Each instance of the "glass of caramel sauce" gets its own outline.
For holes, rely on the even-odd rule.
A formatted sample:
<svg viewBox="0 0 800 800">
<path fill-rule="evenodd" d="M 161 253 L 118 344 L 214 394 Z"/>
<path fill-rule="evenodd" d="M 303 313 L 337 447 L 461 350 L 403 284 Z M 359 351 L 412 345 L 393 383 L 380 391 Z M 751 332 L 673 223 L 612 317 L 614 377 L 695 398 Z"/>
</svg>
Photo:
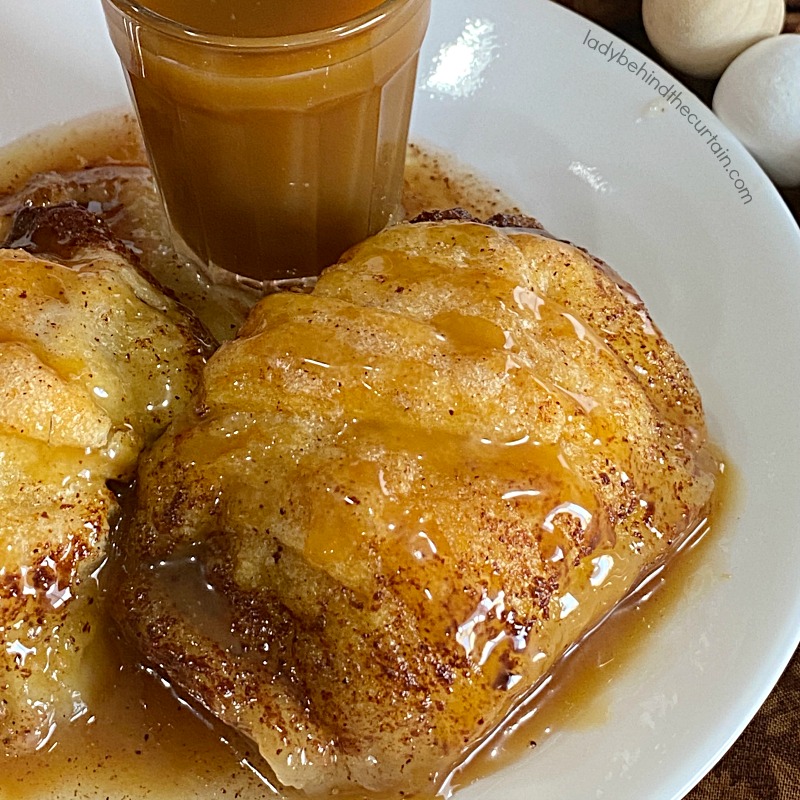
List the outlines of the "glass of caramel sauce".
<svg viewBox="0 0 800 800">
<path fill-rule="evenodd" d="M 206 265 L 263 283 L 316 275 L 351 245 L 377 231 L 400 214 L 403 169 L 419 49 L 427 27 L 431 0 L 172 0 L 102 0 L 110 35 L 123 64 L 154 173 L 177 243 Z"/>
</svg>

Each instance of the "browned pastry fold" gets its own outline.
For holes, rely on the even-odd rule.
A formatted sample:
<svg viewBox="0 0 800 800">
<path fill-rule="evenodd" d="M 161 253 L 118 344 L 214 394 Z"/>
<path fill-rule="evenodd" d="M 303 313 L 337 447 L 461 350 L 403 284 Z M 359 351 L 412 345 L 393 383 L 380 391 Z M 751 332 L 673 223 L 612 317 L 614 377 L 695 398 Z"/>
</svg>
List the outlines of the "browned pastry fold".
<svg viewBox="0 0 800 800">
<path fill-rule="evenodd" d="M 153 441 L 197 390 L 201 369 L 211 349 L 197 323 L 138 269 L 134 256 L 110 234 L 101 220 L 84 208 L 72 203 L 44 208 L 23 208 L 16 218 L 5 249 L 0 249 L 0 580 L 0 737 L 6 754 L 24 754 L 47 746 L 59 724 L 86 714 L 93 674 L 83 658 L 97 620 L 94 604 L 96 583 L 91 576 L 103 560 L 108 533 L 118 514 L 118 503 L 106 482 L 131 480 L 141 448 Z"/>
<path fill-rule="evenodd" d="M 605 616 L 649 570 L 663 561 L 704 518 L 718 468 L 709 450 L 700 399 L 688 371 L 629 286 L 584 251 L 535 232 L 506 232 L 468 220 L 397 225 L 356 247 L 323 274 L 312 294 L 273 294 L 257 304 L 236 340 L 221 347 L 205 369 L 199 413 L 175 422 L 141 463 L 135 524 L 120 541 L 118 620 L 148 660 L 185 693 L 254 739 L 280 782 L 312 792 L 371 790 L 410 794 L 428 790 L 544 676 L 567 647 Z"/>
</svg>

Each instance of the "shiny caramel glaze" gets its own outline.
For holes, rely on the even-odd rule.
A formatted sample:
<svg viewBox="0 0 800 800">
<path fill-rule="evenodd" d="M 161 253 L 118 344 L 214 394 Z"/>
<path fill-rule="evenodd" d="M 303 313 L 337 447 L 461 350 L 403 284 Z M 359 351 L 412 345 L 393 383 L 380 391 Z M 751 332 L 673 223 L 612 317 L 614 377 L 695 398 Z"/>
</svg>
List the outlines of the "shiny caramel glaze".
<svg viewBox="0 0 800 800">
<path fill-rule="evenodd" d="M 205 0 L 151 0 L 145 3 L 104 4 L 110 37 L 122 62 L 162 195 L 175 231 L 201 262 L 262 282 L 317 275 L 348 247 L 399 218 L 404 162 L 419 50 L 431 10 L 429 0 L 400 0 L 385 4 L 371 16 L 349 19 L 378 5 L 378 0 L 327 2 L 317 0 L 213 2 Z M 143 5 L 201 29 L 226 35 L 206 47 L 203 34 L 178 35 L 179 25 L 166 32 L 148 21 Z M 327 34 L 265 44 L 256 38 L 242 42 L 236 35 L 246 30 L 251 34 L 306 31 L 329 22 L 336 26 Z"/>
<path fill-rule="evenodd" d="M 271 794 L 258 775 L 263 766 L 244 742 L 223 728 L 203 723 L 150 672 L 141 671 L 134 651 L 118 647 L 103 608 L 90 647 L 82 652 L 91 691 L 82 695 L 88 706 L 68 725 L 59 725 L 46 747 L 32 757 L 5 759 L 0 777 L 0 796 L 9 798 L 72 797 L 93 800 L 97 797 L 222 798 L 236 796 L 256 798 Z M 73 199 L 92 204 L 119 237 L 138 247 L 144 260 L 160 281 L 174 288 L 212 326 L 218 339 L 231 337 L 251 296 L 233 297 L 229 290 L 212 287 L 196 267 L 176 258 L 164 236 L 166 231 L 148 171 L 142 165 L 141 143 L 132 117 L 110 115 L 43 132 L 5 149 L 0 156 L 0 188 L 20 193 L 0 199 L 0 238 L 7 232 L 12 215 L 22 203 L 45 204 Z M 538 709 L 532 724 L 507 720 L 517 737 L 505 735 L 502 729 L 480 756 L 447 784 L 455 788 L 517 757 L 535 741 L 540 750 L 549 736 L 577 726 L 602 724 L 607 683 L 637 667 L 638 658 L 673 606 L 684 602 L 687 589 L 702 593 L 702 586 L 720 579 L 719 549 L 713 546 L 724 526 L 716 516 L 712 546 L 676 560 L 656 583 L 660 591 L 622 613 L 618 611 L 556 671 L 556 678 L 546 689 L 554 694 L 543 709 L 540 695 L 520 712 L 523 718 Z M 408 154 L 404 205 L 411 216 L 426 208 L 463 205 L 482 218 L 513 208 L 513 201 L 447 156 L 412 144 Z M 105 602 L 93 582 L 83 583 L 83 603 Z M 199 573 L 196 563 L 189 573 Z"/>
<path fill-rule="evenodd" d="M 271 295 L 257 305 L 233 342 L 223 345 L 207 365 L 197 414 L 180 421 L 156 444 L 140 466 L 137 509 L 131 530 L 119 543 L 116 619 L 145 657 L 189 696 L 255 741 L 280 782 L 312 791 L 429 792 L 533 690 L 567 648 L 606 616 L 640 579 L 704 521 L 718 468 L 707 443 L 700 400 L 687 369 L 654 325 L 634 291 L 602 264 L 577 248 L 537 233 L 509 233 L 470 221 L 395 226 L 351 250 L 321 277 L 312 295 Z M 174 580 L 188 563 L 203 576 L 199 582 Z"/>
<path fill-rule="evenodd" d="M 215 0 L 147 0 L 142 5 L 155 13 L 178 23 L 183 28 L 190 28 L 203 33 L 233 37 L 267 37 L 296 35 L 348 23 L 380 5 L 381 0 L 336 0 L 332 2 L 321 2 L 317 0 L 293 0 L 289 3 L 272 0 L 236 0 L 220 3 Z"/>
<path fill-rule="evenodd" d="M 141 449 L 153 441 L 196 392 L 201 368 L 212 348 L 202 328 L 139 269 L 134 257 L 95 214 L 74 204 L 20 209 L 0 255 L 0 504 L 0 738 L 7 754 L 32 752 L 48 745 L 58 727 L 87 714 L 92 681 L 81 665 L 98 623 L 94 574 L 103 560 L 109 531 L 120 511 L 108 481 L 131 481 Z"/>
<path fill-rule="evenodd" d="M 209 279 L 197 265 L 178 255 L 170 242 L 169 230 L 150 171 L 143 163 L 112 163 L 74 169 L 73 158 L 69 152 L 62 155 L 66 169 L 35 174 L 24 180 L 20 178 L 16 191 L 0 198 L 0 239 L 8 238 L 17 211 L 26 207 L 40 208 L 67 203 L 74 203 L 86 208 L 102 220 L 115 239 L 124 244 L 133 254 L 144 271 L 157 277 L 160 284 L 189 307 L 218 341 L 232 337 L 257 297 L 242 287 L 228 286 L 212 287 Z M 108 135 L 122 137 L 124 141 L 133 134 L 124 129 Z M 119 147 L 123 155 L 135 150 L 131 145 Z"/>
</svg>

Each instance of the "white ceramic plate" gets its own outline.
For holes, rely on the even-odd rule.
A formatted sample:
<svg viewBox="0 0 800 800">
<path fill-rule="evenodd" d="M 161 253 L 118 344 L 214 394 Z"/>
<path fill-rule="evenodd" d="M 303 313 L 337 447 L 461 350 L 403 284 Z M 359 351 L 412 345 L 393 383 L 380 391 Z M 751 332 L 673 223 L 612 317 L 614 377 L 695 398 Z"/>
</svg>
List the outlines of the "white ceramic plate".
<svg viewBox="0 0 800 800">
<path fill-rule="evenodd" d="M 645 58 L 590 23 L 545 0 L 434 0 L 433 20 L 421 62 L 413 135 L 450 151 L 494 181 L 553 232 L 583 245 L 610 263 L 640 291 L 656 319 L 690 365 L 703 394 L 713 434 L 739 473 L 733 511 L 710 551 L 703 579 L 686 582 L 683 599 L 607 693 L 607 721 L 578 730 L 564 729 L 533 755 L 461 792 L 460 800 L 487 798 L 583 800 L 590 798 L 670 800 L 682 797 L 726 750 L 767 696 L 800 639 L 800 588 L 798 584 L 800 497 L 800 428 L 795 411 L 800 391 L 800 237 L 793 219 L 760 169 L 699 100 Z M 98 0 L 0 0 L 0 145 L 37 128 L 128 102 L 125 88 L 105 32 Z"/>
</svg>

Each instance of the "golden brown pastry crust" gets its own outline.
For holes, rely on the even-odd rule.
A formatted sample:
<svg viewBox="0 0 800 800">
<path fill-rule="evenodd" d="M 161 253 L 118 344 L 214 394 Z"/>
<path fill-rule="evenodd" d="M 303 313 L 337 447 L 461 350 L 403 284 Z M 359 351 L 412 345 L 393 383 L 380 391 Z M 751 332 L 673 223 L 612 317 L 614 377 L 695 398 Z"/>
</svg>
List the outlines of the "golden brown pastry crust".
<svg viewBox="0 0 800 800">
<path fill-rule="evenodd" d="M 410 794 L 434 786 L 464 753 L 489 733 L 582 634 L 600 621 L 704 516 L 718 468 L 708 448 L 700 399 L 685 365 L 656 328 L 636 294 L 603 265 L 576 247 L 537 233 L 508 233 L 469 221 L 398 225 L 356 247 L 322 275 L 313 294 L 268 296 L 256 306 L 236 340 L 221 347 L 205 369 L 202 403 L 197 416 L 176 423 L 141 464 L 135 525 L 122 542 L 118 620 L 146 657 L 183 691 L 253 738 L 281 782 L 315 792 L 361 788 Z"/>
<path fill-rule="evenodd" d="M 48 742 L 58 723 L 86 712 L 84 694 L 93 678 L 82 657 L 95 623 L 96 582 L 89 577 L 103 559 L 109 531 L 120 511 L 108 481 L 130 481 L 140 452 L 194 396 L 209 347 L 198 324 L 138 269 L 134 256 L 86 209 L 72 204 L 23 209 L 9 238 L 13 248 L 0 249 L 0 601 L 0 735 L 6 754 L 30 752 Z"/>
</svg>

